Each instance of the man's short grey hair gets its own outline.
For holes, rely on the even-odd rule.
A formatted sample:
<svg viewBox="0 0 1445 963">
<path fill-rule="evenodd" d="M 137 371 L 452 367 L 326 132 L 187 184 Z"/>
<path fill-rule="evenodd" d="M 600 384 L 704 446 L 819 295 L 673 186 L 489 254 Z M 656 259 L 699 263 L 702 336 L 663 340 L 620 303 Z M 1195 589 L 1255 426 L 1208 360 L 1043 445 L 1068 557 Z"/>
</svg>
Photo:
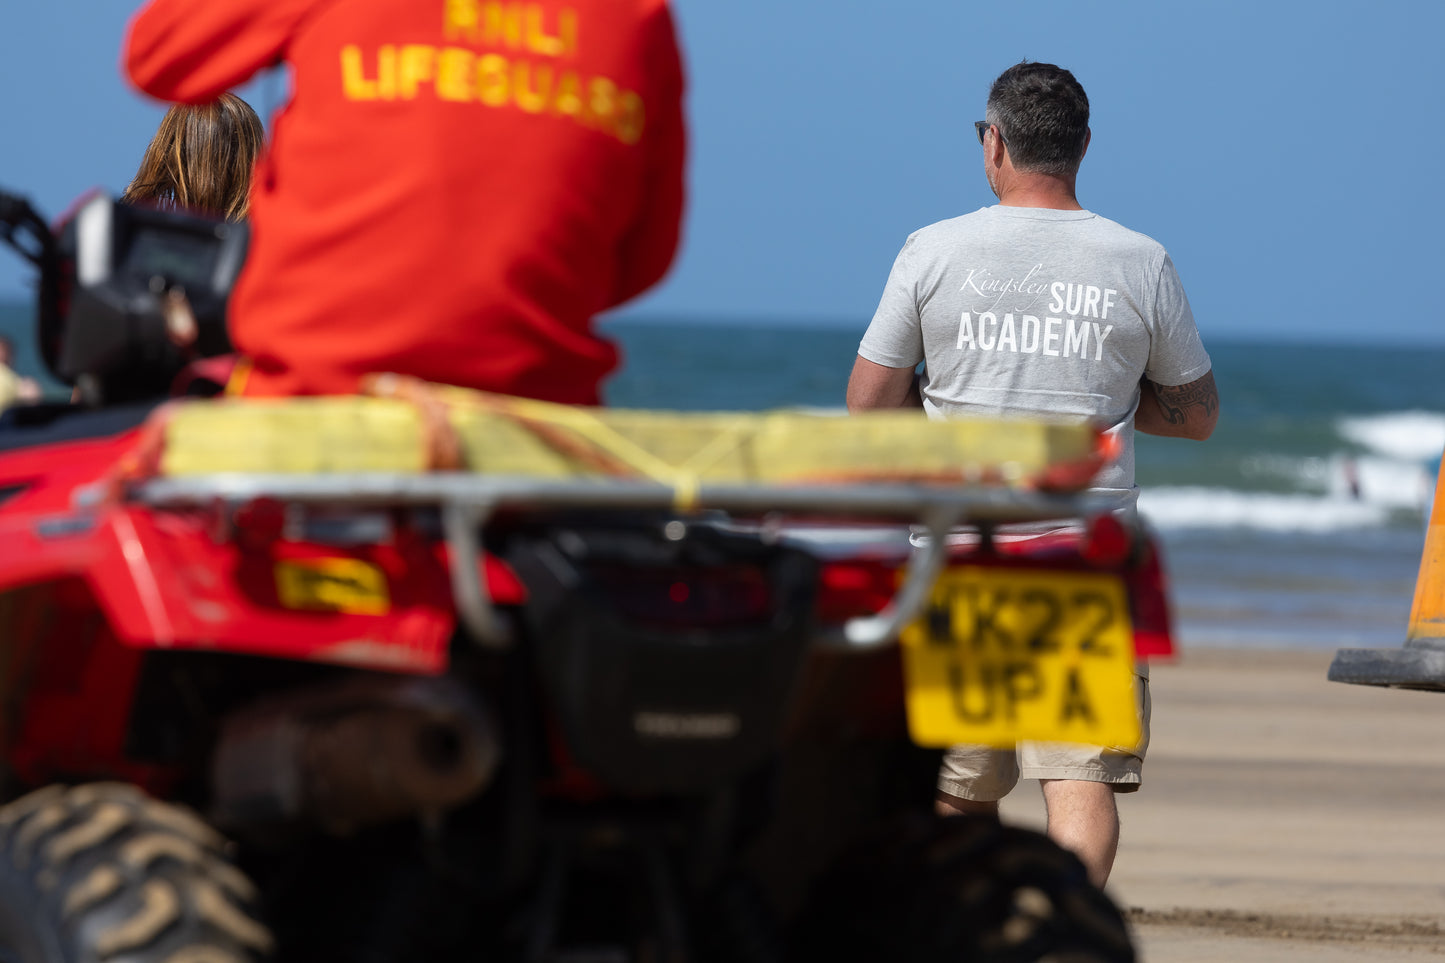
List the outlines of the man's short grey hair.
<svg viewBox="0 0 1445 963">
<path fill-rule="evenodd" d="M 986 119 L 1003 133 L 1014 168 L 1023 172 L 1070 176 L 1076 173 L 1084 153 L 1089 129 L 1089 103 L 1083 88 L 1069 70 L 1050 64 L 1024 61 L 1003 72 L 992 84 L 987 102 Z"/>
</svg>

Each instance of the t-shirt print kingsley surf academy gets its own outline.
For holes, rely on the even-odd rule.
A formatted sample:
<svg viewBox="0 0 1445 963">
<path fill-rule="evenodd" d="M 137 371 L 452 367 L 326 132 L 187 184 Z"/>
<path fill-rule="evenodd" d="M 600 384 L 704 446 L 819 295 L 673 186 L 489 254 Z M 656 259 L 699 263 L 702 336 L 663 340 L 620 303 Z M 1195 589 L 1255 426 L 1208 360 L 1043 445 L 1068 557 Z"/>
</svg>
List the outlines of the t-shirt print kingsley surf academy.
<svg viewBox="0 0 1445 963">
<path fill-rule="evenodd" d="M 896 259 L 877 310 L 858 350 L 861 358 L 890 367 L 927 366 L 921 386 L 925 410 L 932 418 L 954 415 L 1005 416 L 1083 416 L 1119 435 L 1121 456 L 1097 478 L 1097 485 L 1131 501 L 1134 495 L 1133 425 L 1141 377 L 1171 387 L 1200 378 L 1211 368 L 1179 277 L 1165 249 L 1152 239 L 1090 212 L 995 206 L 931 225 L 910 235 Z"/>
</svg>

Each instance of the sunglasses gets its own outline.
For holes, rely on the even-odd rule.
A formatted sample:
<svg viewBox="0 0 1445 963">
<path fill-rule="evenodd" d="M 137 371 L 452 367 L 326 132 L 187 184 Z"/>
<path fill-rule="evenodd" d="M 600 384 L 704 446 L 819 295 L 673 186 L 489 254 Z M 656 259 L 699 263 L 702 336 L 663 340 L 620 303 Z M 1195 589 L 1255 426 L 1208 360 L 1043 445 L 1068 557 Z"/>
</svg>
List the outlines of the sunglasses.
<svg viewBox="0 0 1445 963">
<path fill-rule="evenodd" d="M 990 126 L 995 127 L 999 138 L 1007 148 L 1008 142 L 1002 133 L 1002 131 L 997 129 L 996 126 L 985 120 L 981 120 L 974 123 L 980 145 L 985 144 L 985 135 Z"/>
</svg>

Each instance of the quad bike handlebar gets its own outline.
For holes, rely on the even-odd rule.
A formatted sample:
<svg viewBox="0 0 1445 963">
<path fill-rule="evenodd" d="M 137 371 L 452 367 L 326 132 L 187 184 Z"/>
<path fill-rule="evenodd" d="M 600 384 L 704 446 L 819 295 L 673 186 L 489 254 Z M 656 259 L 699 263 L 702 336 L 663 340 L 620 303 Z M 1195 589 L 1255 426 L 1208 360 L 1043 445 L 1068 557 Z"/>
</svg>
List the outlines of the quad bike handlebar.
<svg viewBox="0 0 1445 963">
<path fill-rule="evenodd" d="M 0 190 L 0 238 L 24 258 L 44 271 L 53 260 L 55 253 L 55 238 L 48 225 L 25 198 Z"/>
<path fill-rule="evenodd" d="M 244 223 L 232 223 L 189 210 L 123 203 L 98 190 L 83 196 L 52 228 L 24 197 L 0 190 L 0 240 L 38 268 L 36 345 L 47 370 L 58 381 L 81 388 L 81 397 L 91 407 L 165 398 L 177 374 L 192 360 L 230 352 L 225 323 L 227 300 L 248 251 L 249 231 Z M 178 298 L 186 304 L 187 322 L 179 327 L 170 305 Z"/>
</svg>

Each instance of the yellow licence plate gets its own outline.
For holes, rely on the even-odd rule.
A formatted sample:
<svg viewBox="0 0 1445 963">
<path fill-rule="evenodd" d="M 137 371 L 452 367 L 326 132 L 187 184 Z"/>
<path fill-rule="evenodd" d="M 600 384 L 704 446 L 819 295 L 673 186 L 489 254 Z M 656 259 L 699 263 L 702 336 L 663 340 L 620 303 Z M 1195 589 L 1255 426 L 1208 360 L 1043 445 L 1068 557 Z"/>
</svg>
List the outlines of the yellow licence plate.
<svg viewBox="0 0 1445 963">
<path fill-rule="evenodd" d="M 355 614 L 386 614 L 390 608 L 389 594 L 385 575 L 379 568 L 367 562 L 352 558 L 285 559 L 276 563 L 274 571 L 278 594 L 282 605 L 290 609 L 331 611 Z"/>
<path fill-rule="evenodd" d="M 977 567 L 946 568 L 936 583 L 927 610 L 902 632 L 909 727 L 912 739 L 919 745 L 937 747 L 961 744 L 1012 745 L 1021 740 L 1073 742 L 1129 748 L 1139 743 L 1140 731 L 1135 702 L 1133 635 L 1123 586 L 1116 576 L 1100 573 L 1061 573 Z"/>
</svg>

